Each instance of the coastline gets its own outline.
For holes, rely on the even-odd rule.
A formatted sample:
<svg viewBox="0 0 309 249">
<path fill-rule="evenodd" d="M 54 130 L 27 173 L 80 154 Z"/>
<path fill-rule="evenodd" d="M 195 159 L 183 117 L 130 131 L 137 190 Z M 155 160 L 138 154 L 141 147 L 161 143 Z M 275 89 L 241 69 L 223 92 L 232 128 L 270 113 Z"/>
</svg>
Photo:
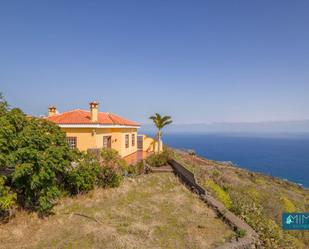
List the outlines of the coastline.
<svg viewBox="0 0 309 249">
<path fill-rule="evenodd" d="M 201 157 L 217 161 L 229 161 L 238 167 L 249 170 L 253 172 L 260 173 L 270 176 L 276 177 L 297 184 L 301 184 L 308 189 L 309 186 L 309 175 L 305 173 L 309 171 L 309 154 L 306 152 L 309 147 L 309 138 L 303 138 L 299 139 L 296 137 L 291 138 L 263 137 L 257 137 L 239 136 L 220 134 L 204 134 L 182 133 L 166 133 L 163 137 L 163 143 L 167 146 L 178 149 L 193 150 Z"/>
</svg>

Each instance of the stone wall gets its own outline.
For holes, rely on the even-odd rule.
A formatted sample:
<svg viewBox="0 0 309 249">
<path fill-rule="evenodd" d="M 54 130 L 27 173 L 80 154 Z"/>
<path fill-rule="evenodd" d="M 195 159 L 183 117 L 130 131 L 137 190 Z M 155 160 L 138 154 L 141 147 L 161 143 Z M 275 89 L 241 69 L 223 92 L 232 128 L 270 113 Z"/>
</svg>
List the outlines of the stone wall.
<svg viewBox="0 0 309 249">
<path fill-rule="evenodd" d="M 174 160 L 170 160 L 169 163 L 173 169 L 175 173 L 190 190 L 199 195 L 202 200 L 209 206 L 216 211 L 219 217 L 225 222 L 237 233 L 237 231 L 245 231 L 244 237 L 236 237 L 231 241 L 224 244 L 216 248 L 218 249 L 259 249 L 263 248 L 259 240 L 258 235 L 246 222 L 241 219 L 225 208 L 223 204 L 214 198 L 201 186 L 197 182 L 195 178 L 193 173 L 188 170 L 184 167 L 178 162 Z"/>
</svg>

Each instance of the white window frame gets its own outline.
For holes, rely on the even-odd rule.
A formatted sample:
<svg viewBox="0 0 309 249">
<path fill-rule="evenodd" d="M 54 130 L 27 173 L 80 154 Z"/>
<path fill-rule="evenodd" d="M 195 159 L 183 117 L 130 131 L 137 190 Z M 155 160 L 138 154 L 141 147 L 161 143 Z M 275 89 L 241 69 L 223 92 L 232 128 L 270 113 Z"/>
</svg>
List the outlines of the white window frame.
<svg viewBox="0 0 309 249">
<path fill-rule="evenodd" d="M 125 148 L 129 148 L 130 144 L 130 140 L 129 142 L 130 138 L 129 134 L 125 134 Z"/>
<path fill-rule="evenodd" d="M 72 149 L 76 149 L 77 147 L 77 137 L 66 137 L 68 143 L 70 148 Z"/>
</svg>

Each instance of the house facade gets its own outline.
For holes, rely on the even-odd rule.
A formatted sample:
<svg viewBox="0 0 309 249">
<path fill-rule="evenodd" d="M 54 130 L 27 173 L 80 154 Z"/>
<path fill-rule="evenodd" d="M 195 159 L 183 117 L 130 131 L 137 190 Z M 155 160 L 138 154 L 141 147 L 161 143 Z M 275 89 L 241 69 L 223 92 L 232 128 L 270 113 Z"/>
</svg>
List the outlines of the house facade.
<svg viewBox="0 0 309 249">
<path fill-rule="evenodd" d="M 153 139 L 143 135 L 139 137 L 137 132 L 140 125 L 137 123 L 108 112 L 99 112 L 99 105 L 96 101 L 89 104 L 89 111 L 78 109 L 61 113 L 58 112 L 55 106 L 50 106 L 48 110 L 48 120 L 55 123 L 60 126 L 62 130 L 66 133 L 67 140 L 71 148 L 76 148 L 82 151 L 86 151 L 90 149 L 111 148 L 117 150 L 119 154 L 123 157 L 129 156 L 138 151 L 152 152 L 156 150 L 156 143 Z"/>
</svg>

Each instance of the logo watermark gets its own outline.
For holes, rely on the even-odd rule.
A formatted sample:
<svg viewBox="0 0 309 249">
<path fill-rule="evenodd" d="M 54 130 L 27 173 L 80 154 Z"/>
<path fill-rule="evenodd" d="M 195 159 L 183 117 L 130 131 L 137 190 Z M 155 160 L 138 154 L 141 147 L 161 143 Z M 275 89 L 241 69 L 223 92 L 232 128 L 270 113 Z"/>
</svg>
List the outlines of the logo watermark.
<svg viewBox="0 0 309 249">
<path fill-rule="evenodd" d="M 282 228 L 285 230 L 309 230 L 309 213 L 283 213 L 282 216 Z"/>
</svg>

